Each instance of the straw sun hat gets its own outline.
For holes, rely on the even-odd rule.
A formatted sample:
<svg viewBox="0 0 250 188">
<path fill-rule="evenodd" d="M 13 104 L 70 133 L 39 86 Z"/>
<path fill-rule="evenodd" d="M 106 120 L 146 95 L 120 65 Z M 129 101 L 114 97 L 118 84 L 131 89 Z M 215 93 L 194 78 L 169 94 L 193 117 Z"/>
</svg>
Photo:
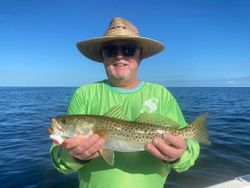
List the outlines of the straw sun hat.
<svg viewBox="0 0 250 188">
<path fill-rule="evenodd" d="M 142 47 L 142 59 L 152 56 L 162 51 L 164 48 L 163 44 L 160 42 L 149 38 L 141 37 L 136 27 L 126 19 L 120 18 L 116 18 L 112 19 L 109 26 L 107 30 L 103 36 L 83 41 L 81 41 L 77 43 L 77 47 L 82 54 L 88 58 L 94 61 L 98 62 L 102 62 L 103 59 L 101 55 L 101 49 L 104 43 L 105 43 L 116 40 L 124 40 L 133 41 L 138 45 Z"/>
</svg>

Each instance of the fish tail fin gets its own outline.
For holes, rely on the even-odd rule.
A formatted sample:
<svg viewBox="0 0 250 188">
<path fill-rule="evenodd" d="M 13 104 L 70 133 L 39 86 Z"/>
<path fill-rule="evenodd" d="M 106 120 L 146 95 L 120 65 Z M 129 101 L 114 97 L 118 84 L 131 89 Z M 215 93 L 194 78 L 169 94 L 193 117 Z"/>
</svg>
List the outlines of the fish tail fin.
<svg viewBox="0 0 250 188">
<path fill-rule="evenodd" d="M 189 125 L 187 129 L 188 129 L 191 134 L 191 138 L 194 139 L 203 144 L 210 145 L 211 145 L 211 141 L 209 140 L 208 133 L 206 125 L 206 118 L 207 120 L 208 113 L 204 113 L 196 119 Z"/>
</svg>

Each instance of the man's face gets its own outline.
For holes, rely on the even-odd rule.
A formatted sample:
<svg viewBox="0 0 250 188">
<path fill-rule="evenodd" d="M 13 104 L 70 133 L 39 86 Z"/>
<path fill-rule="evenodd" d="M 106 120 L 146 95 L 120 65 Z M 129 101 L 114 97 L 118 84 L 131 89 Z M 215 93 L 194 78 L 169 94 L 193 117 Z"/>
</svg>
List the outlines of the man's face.
<svg viewBox="0 0 250 188">
<path fill-rule="evenodd" d="M 114 42 L 104 45 L 102 52 L 103 60 L 104 65 L 108 76 L 110 80 L 114 83 L 118 81 L 126 81 L 132 83 L 132 82 L 137 80 L 137 76 L 138 68 L 140 61 L 140 47 L 139 47 L 134 43 L 127 41 L 114 41 Z"/>
</svg>

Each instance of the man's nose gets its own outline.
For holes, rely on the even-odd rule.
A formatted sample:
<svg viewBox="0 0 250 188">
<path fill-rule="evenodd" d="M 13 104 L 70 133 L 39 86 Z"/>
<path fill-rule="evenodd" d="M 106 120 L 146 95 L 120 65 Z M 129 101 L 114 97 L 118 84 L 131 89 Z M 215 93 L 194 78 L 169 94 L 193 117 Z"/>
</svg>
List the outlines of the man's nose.
<svg viewBox="0 0 250 188">
<path fill-rule="evenodd" d="M 116 57 L 119 58 L 123 58 L 124 57 L 121 51 L 119 50 L 118 49 Z"/>
</svg>

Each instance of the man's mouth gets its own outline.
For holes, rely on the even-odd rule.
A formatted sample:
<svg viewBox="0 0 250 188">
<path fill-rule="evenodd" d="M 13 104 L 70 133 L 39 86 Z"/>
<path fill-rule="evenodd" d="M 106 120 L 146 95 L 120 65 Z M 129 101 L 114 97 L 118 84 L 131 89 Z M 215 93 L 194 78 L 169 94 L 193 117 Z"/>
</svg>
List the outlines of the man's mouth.
<svg viewBox="0 0 250 188">
<path fill-rule="evenodd" d="M 113 66 L 118 67 L 123 67 L 128 65 L 124 63 L 116 63 L 114 64 L 113 65 Z"/>
</svg>

